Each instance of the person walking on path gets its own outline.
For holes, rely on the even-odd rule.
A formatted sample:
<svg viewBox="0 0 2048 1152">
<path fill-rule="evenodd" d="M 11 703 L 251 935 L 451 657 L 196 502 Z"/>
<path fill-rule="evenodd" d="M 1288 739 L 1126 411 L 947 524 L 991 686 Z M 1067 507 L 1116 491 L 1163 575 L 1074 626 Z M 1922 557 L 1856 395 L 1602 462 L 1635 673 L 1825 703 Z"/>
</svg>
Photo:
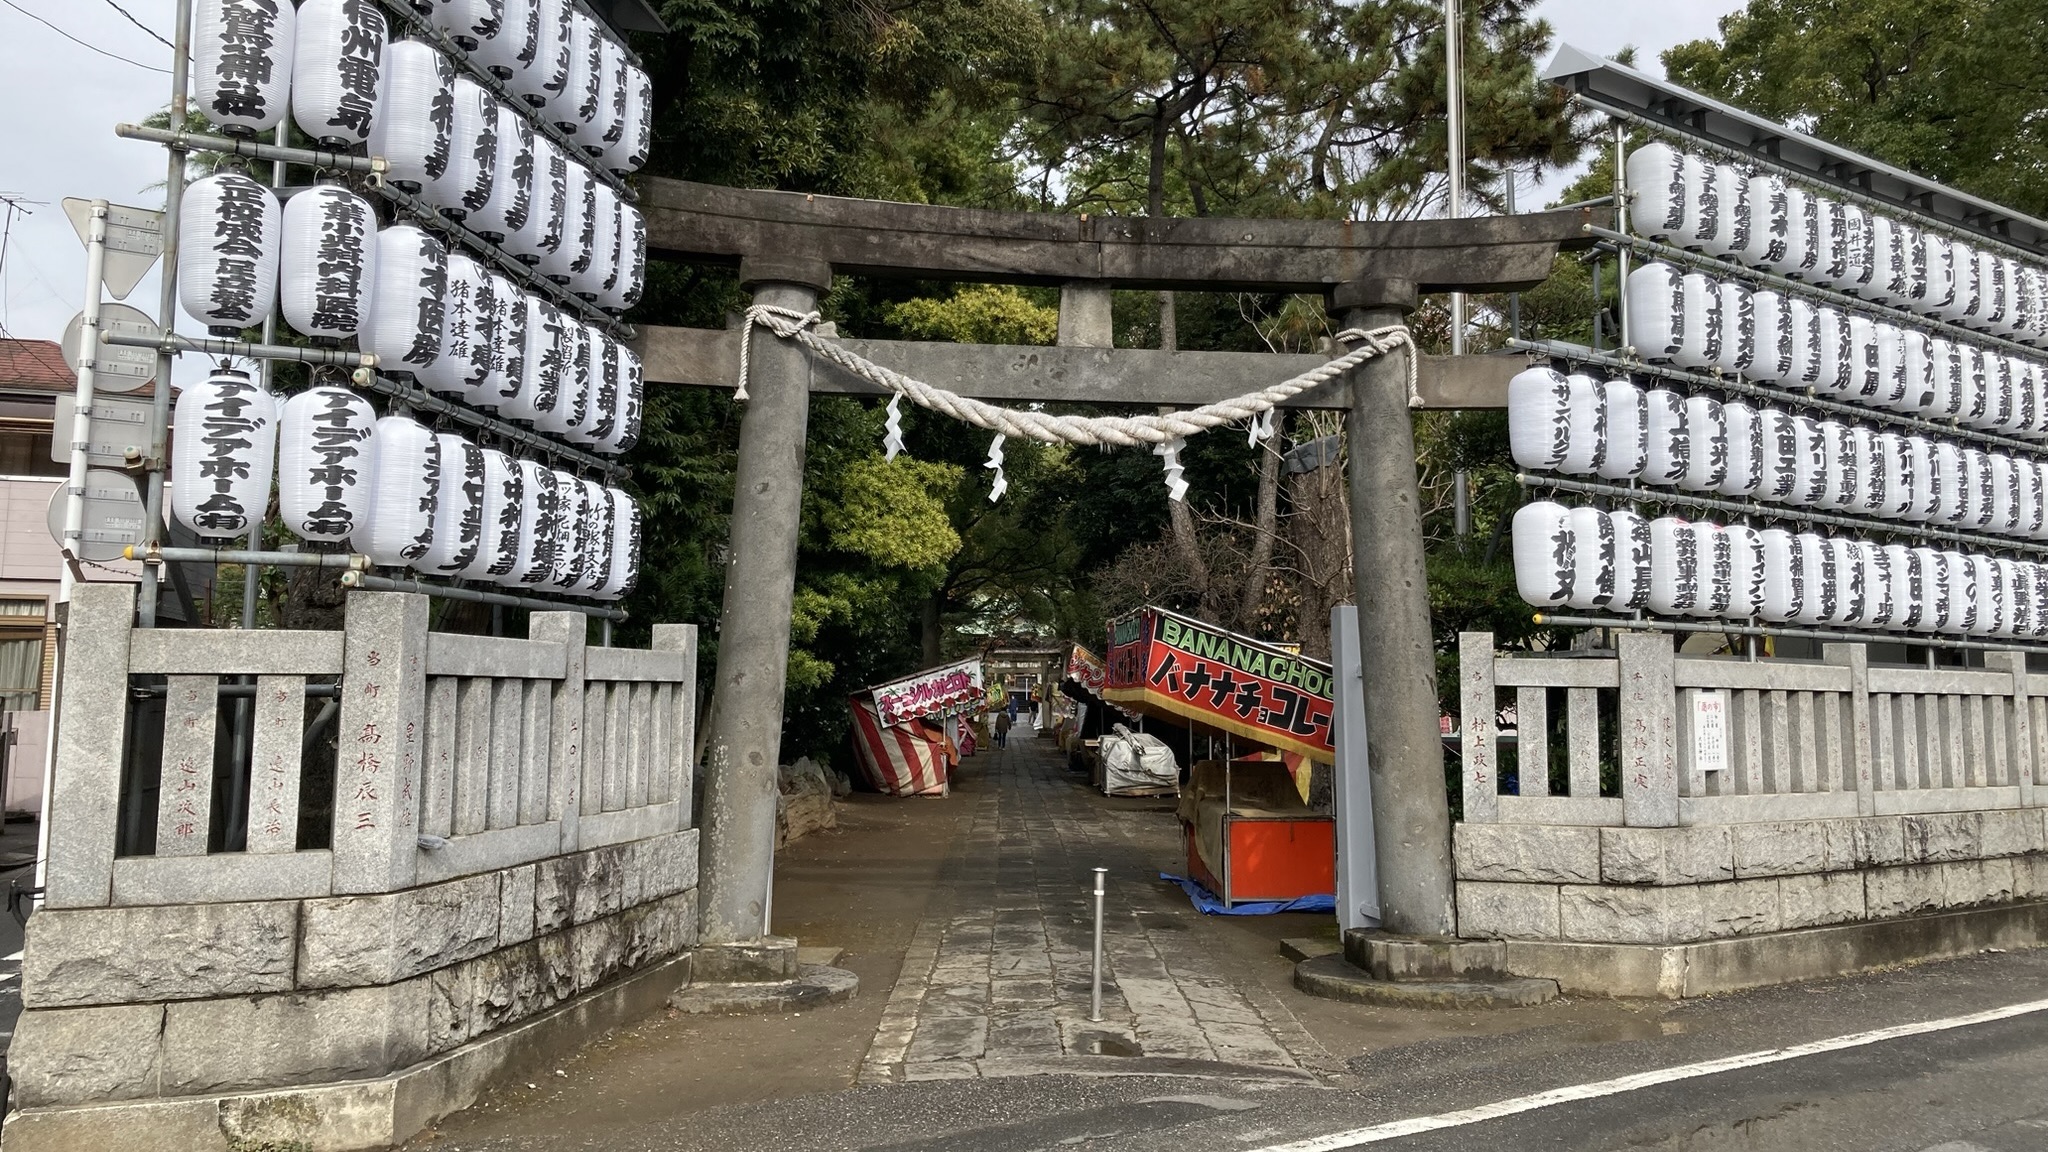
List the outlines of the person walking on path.
<svg viewBox="0 0 2048 1152">
<path fill-rule="evenodd" d="M 995 720 L 993 729 L 995 743 L 999 749 L 1007 747 L 1007 736 L 1012 726 L 1013 721 L 1009 711 L 999 712 Z"/>
</svg>

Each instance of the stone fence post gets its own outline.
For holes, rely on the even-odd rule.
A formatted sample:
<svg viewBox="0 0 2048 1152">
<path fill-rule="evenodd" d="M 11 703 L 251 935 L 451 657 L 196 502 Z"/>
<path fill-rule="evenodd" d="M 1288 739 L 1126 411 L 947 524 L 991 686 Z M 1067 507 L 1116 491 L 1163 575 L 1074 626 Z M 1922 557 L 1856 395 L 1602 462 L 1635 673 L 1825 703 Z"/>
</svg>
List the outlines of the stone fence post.
<svg viewBox="0 0 2048 1152">
<path fill-rule="evenodd" d="M 1665 633 L 1625 631 L 1616 634 L 1620 686 L 1618 715 L 1621 782 L 1625 824 L 1632 827 L 1667 827 L 1679 824 L 1675 667 L 1671 635 Z"/>
<path fill-rule="evenodd" d="M 131 630 L 135 604 L 135 587 L 124 583 L 80 583 L 74 586 L 64 633 L 63 672 L 56 712 L 57 728 L 52 794 L 47 802 L 50 823 L 45 871 L 46 905 L 55 908 L 105 907 L 110 903 L 127 717 Z"/>
<path fill-rule="evenodd" d="M 336 895 L 398 891 L 416 883 L 428 633 L 428 599 L 418 594 L 353 591 L 346 607 L 333 836 L 333 890 Z"/>
</svg>

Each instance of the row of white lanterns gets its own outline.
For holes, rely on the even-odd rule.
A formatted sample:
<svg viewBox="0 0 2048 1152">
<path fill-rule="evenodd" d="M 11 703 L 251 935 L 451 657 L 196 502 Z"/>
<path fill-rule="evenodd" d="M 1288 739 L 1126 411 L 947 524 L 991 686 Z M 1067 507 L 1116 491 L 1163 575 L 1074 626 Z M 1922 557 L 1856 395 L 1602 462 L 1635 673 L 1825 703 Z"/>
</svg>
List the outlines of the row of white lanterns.
<svg viewBox="0 0 2048 1152">
<path fill-rule="evenodd" d="M 329 147 L 340 149 L 429 136 L 446 149 L 452 128 L 457 151 L 478 139 L 476 132 L 462 133 L 463 83 L 482 93 L 472 80 L 453 78 L 453 66 L 429 43 L 390 40 L 388 23 L 375 0 L 304 0 L 295 9 L 289 0 L 197 0 L 193 32 L 193 96 L 197 110 L 226 132 L 248 136 L 274 129 L 289 111 L 300 130 Z M 584 159 L 621 174 L 637 170 L 646 160 L 651 132 L 651 83 L 646 72 L 628 61 L 625 48 L 566 0 L 410 0 L 413 5 L 548 123 L 570 136 Z"/>
<path fill-rule="evenodd" d="M 1632 194 L 1628 224 L 1636 234 L 1854 296 L 1867 301 L 2029 344 L 2048 344 L 2048 268 L 1799 186 L 1777 175 L 1684 153 L 1660 141 L 1633 150 L 1625 161 L 1625 177 Z"/>
<path fill-rule="evenodd" d="M 288 326 L 306 335 L 338 340 L 352 338 L 389 373 L 411 374 L 431 389 L 594 449 L 615 454 L 629 448 L 636 436 L 643 384 L 639 356 L 595 325 L 588 324 L 416 227 L 400 223 L 378 230 L 368 202 L 338 186 L 319 186 L 297 194 L 279 213 L 269 190 L 240 173 L 222 173 L 196 182 L 187 194 L 178 280 L 184 310 L 216 328 L 231 331 L 262 321 L 275 303 Z"/>
<path fill-rule="evenodd" d="M 2048 637 L 2048 565 L 2002 557 L 1740 525 L 1720 526 L 1669 517 L 1648 520 L 1628 510 L 1611 511 L 1539 501 L 1519 508 L 1511 526 L 1518 592 L 1531 606 L 1614 612 L 1644 611 L 1658 616 L 1768 622 L 1802 626 L 2006 638 Z"/>
<path fill-rule="evenodd" d="M 1535 367 L 1517 375 L 1509 386 L 1510 452 L 1520 468 L 1643 483 L 1688 491 L 2033 540 L 2048 540 L 2048 464 L 2028 458 L 1804 415 L 1778 408 L 1679 392 Z"/>
<path fill-rule="evenodd" d="M 279 401 L 244 373 L 220 372 L 183 390 L 176 404 L 168 502 L 172 517 L 205 540 L 244 539 L 267 512 L 274 467 L 280 515 L 287 529 L 304 542 L 352 547 L 381 565 L 409 567 L 422 574 L 603 599 L 618 599 L 631 589 L 639 570 L 641 523 L 637 506 L 625 492 L 468 442 L 454 433 L 434 433 L 404 414 L 378 418 L 366 399 L 341 387 L 317 386 Z"/>
<path fill-rule="evenodd" d="M 1878 320 L 1769 290 L 1758 290 L 1654 261 L 1631 271 L 1626 285 L 1632 343 L 1644 360 L 1740 376 L 1747 380 L 1790 387 L 1811 387 L 1816 393 L 1875 408 L 1961 422 L 1968 426 L 2014 436 L 2048 436 L 2048 363 Z"/>
</svg>

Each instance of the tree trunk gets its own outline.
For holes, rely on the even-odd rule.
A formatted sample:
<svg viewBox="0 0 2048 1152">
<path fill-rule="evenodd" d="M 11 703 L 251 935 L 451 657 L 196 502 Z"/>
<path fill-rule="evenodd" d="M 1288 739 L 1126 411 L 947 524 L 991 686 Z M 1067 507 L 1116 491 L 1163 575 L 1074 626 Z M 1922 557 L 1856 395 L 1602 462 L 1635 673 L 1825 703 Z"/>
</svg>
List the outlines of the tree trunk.
<svg viewBox="0 0 2048 1152">
<path fill-rule="evenodd" d="M 1330 658 L 1329 617 L 1331 607 L 1352 600 L 1351 550 L 1348 494 L 1342 465 L 1328 465 L 1289 478 L 1292 511 L 1288 519 L 1288 529 L 1300 572 L 1300 617 L 1296 625 L 1304 654 L 1320 659 Z"/>
<path fill-rule="evenodd" d="M 934 667 L 942 661 L 942 646 L 943 628 L 942 624 L 943 592 L 935 592 L 924 599 L 922 606 L 921 632 L 923 667 Z"/>
<path fill-rule="evenodd" d="M 1237 627 L 1251 635 L 1261 634 L 1256 624 L 1270 584 L 1275 539 L 1278 523 L 1278 489 L 1287 420 L 1284 415 L 1275 414 L 1275 435 L 1263 441 L 1257 493 L 1255 529 L 1251 554 L 1238 612 Z"/>
</svg>

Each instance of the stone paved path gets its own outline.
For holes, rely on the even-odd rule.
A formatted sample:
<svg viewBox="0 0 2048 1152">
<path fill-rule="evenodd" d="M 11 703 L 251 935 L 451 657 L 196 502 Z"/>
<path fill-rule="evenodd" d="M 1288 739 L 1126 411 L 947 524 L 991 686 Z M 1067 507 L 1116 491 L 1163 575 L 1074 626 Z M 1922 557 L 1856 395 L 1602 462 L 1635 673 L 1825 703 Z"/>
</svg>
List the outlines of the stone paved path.
<svg viewBox="0 0 2048 1152">
<path fill-rule="evenodd" d="M 1009 748 L 970 760 L 957 793 L 978 805 L 970 827 L 947 860 L 941 885 L 920 923 L 862 1068 L 863 1083 L 969 1078 L 1062 1068 L 1100 1074 L 1158 1068 L 1162 1059 L 1252 1066 L 1294 1076 L 1328 1065 L 1328 1057 L 1280 1001 L 1205 940 L 1200 917 L 1179 892 L 1157 881 L 1161 869 L 1178 871 L 1179 843 L 1171 798 L 1108 801 L 1070 771 L 1052 744 L 1019 733 Z M 1103 1021 L 1089 1021 L 1093 872 L 1097 865 L 1108 868 Z"/>
</svg>

